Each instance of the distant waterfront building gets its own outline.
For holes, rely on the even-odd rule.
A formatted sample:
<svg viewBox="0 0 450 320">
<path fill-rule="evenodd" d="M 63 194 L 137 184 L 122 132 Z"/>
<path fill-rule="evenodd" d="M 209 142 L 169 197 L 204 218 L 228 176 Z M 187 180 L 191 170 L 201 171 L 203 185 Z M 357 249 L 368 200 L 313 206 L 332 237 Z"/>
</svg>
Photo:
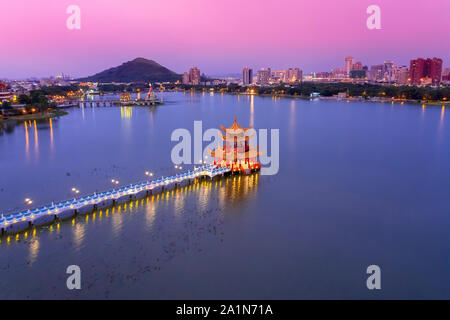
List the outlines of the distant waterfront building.
<svg viewBox="0 0 450 320">
<path fill-rule="evenodd" d="M 362 70 L 363 68 L 363 66 L 362 62 L 358 62 L 354 63 L 351 67 L 351 70 Z"/>
<path fill-rule="evenodd" d="M 409 69 L 406 67 L 408 66 L 401 66 L 397 68 L 395 75 L 395 81 L 397 84 L 404 85 L 408 84 L 409 74 Z"/>
<path fill-rule="evenodd" d="M 345 68 L 339 67 L 335 67 L 337 68 L 332 69 L 331 73 L 331 77 L 335 79 L 342 79 L 346 77 L 346 72 Z"/>
<path fill-rule="evenodd" d="M 384 65 L 380 64 L 382 65 L 372 65 L 370 69 L 369 74 L 368 76 L 369 80 L 374 81 L 374 82 L 383 80 L 384 74 Z"/>
<path fill-rule="evenodd" d="M 271 72 L 271 78 L 272 82 L 287 82 L 286 77 L 286 70 L 275 70 Z"/>
<path fill-rule="evenodd" d="M 352 66 L 354 62 L 354 58 L 350 56 L 347 56 L 345 59 L 345 71 L 347 78 L 350 74 L 351 69 L 352 71 Z"/>
<path fill-rule="evenodd" d="M 182 76 L 182 83 L 185 84 L 195 85 L 199 85 L 201 80 L 200 70 L 196 67 L 194 65 L 194 67 L 189 69 L 189 72 L 184 72 Z"/>
<path fill-rule="evenodd" d="M 339 92 L 337 95 L 337 99 L 339 100 L 343 100 L 348 98 L 348 93 L 346 92 Z"/>
<path fill-rule="evenodd" d="M 434 58 L 429 62 L 430 64 L 430 76 L 433 85 L 438 85 L 441 83 L 442 75 L 442 67 L 443 63 L 442 59 L 438 58 Z"/>
<path fill-rule="evenodd" d="M 243 70 L 242 79 L 243 77 L 243 84 L 244 86 L 249 85 L 253 83 L 253 71 L 252 69 L 248 67 L 244 67 Z"/>
<path fill-rule="evenodd" d="M 184 72 L 182 78 L 182 83 L 185 84 L 190 84 L 189 76 L 188 72 Z"/>
<path fill-rule="evenodd" d="M 355 69 L 350 71 L 350 78 L 355 79 L 366 79 L 367 75 L 367 71 L 362 69 Z"/>
<path fill-rule="evenodd" d="M 5 83 L 1 82 L 0 83 L 0 104 L 4 101 L 8 101 L 12 98 L 12 94 L 7 90 L 7 85 Z"/>
<path fill-rule="evenodd" d="M 196 85 L 200 84 L 201 77 L 200 70 L 196 67 L 195 66 L 189 70 L 189 84 Z"/>
<path fill-rule="evenodd" d="M 450 75 L 450 68 L 443 68 L 442 75 L 442 76 L 446 76 Z"/>
<path fill-rule="evenodd" d="M 442 81 L 449 82 L 450 82 L 450 68 L 444 68 L 442 74 Z"/>
<path fill-rule="evenodd" d="M 327 79 L 332 75 L 328 72 L 318 72 L 316 73 L 315 74 L 315 78 L 318 79 Z"/>
<path fill-rule="evenodd" d="M 257 73 L 257 83 L 261 85 L 264 85 L 269 83 L 269 81 L 271 73 L 270 69 L 266 70 L 264 69 L 260 69 Z"/>
<path fill-rule="evenodd" d="M 410 83 L 413 84 L 420 84 L 423 76 L 425 72 L 424 73 L 425 65 L 425 59 L 421 58 L 417 58 L 419 59 L 411 60 L 410 63 Z"/>
<path fill-rule="evenodd" d="M 386 62 L 385 60 L 383 65 L 384 67 L 383 73 L 384 71 L 383 77 L 383 81 L 388 82 L 392 82 L 396 79 L 394 77 L 396 70 L 396 66 L 394 62 L 392 61 L 387 60 Z"/>
<path fill-rule="evenodd" d="M 285 78 L 286 82 L 301 82 L 302 80 L 302 70 L 301 70 L 298 68 L 290 68 L 286 70 L 285 74 Z"/>
<path fill-rule="evenodd" d="M 429 59 L 420 58 L 410 61 L 410 83 L 414 85 L 423 85 L 429 83 L 435 85 L 439 85 L 441 81 L 442 73 L 442 59 L 436 57 L 432 59 L 428 58 Z"/>
</svg>

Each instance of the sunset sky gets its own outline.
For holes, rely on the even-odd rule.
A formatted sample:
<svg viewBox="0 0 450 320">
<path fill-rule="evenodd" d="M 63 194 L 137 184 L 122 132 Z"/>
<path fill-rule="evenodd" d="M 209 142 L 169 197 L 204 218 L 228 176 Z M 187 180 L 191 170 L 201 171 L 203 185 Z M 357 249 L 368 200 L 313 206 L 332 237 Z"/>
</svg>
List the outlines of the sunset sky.
<svg viewBox="0 0 450 320">
<path fill-rule="evenodd" d="M 444 60 L 444 67 L 450 67 L 450 0 L 285 0 L 230 0 L 224 1 L 204 0 L 16 0 L 4 3 L 0 23 L 2 30 L 0 54 L 0 78 L 16 78 L 49 76 L 64 73 L 77 77 L 89 75 L 138 57 L 152 59 L 174 71 L 180 73 L 195 65 L 206 74 L 240 73 L 243 66 L 248 65 L 256 69 L 267 67 L 278 69 L 289 67 L 299 67 L 307 73 L 314 71 L 328 71 L 335 66 L 343 66 L 345 56 L 350 55 L 368 65 L 381 63 L 385 60 L 393 60 L 400 65 L 409 65 L 410 58 L 438 56 Z M 381 30 L 369 30 L 366 26 L 366 8 L 373 3 L 381 7 Z M 66 26 L 67 15 L 66 10 L 69 5 L 78 5 L 81 9 L 81 30 L 69 30 Z"/>
</svg>

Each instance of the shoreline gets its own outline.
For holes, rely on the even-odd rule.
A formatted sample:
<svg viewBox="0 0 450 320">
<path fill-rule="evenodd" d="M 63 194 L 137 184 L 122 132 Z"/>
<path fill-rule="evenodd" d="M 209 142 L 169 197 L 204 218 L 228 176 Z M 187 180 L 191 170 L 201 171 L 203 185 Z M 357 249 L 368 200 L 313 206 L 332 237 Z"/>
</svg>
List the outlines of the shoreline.
<svg viewBox="0 0 450 320">
<path fill-rule="evenodd" d="M 429 101 L 427 102 L 420 100 L 403 99 L 385 98 L 372 97 L 368 99 L 361 99 L 357 97 L 353 97 L 341 98 L 331 96 L 329 97 L 324 96 L 312 98 L 307 96 L 296 95 L 282 94 L 264 94 L 241 92 L 237 92 L 215 91 L 213 92 L 221 94 L 223 93 L 232 95 L 247 96 L 273 97 L 278 98 L 285 98 L 307 100 L 337 101 L 346 102 L 367 102 L 374 103 L 372 102 L 398 104 L 421 105 L 439 107 L 450 107 L 450 101 Z M 182 90 L 174 90 L 180 92 L 187 92 Z M 194 91 L 200 93 L 204 91 Z"/>
<path fill-rule="evenodd" d="M 46 120 L 70 114 L 68 112 L 59 110 L 53 110 L 53 111 L 46 113 L 40 113 L 21 115 L 13 116 L 4 118 L 0 118 L 0 123 L 13 122 L 27 121 L 31 121 Z"/>
</svg>

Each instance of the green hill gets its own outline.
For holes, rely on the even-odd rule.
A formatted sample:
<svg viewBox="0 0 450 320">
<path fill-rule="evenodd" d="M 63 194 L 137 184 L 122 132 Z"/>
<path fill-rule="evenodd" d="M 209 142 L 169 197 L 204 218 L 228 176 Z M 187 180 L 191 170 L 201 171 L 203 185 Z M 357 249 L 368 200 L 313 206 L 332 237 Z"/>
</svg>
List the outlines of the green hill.
<svg viewBox="0 0 450 320">
<path fill-rule="evenodd" d="M 103 82 L 160 82 L 181 80 L 181 75 L 177 74 L 152 60 L 148 60 L 144 58 L 136 58 L 136 59 L 126 62 L 119 66 L 108 69 L 88 77 L 77 79 L 80 81 Z"/>
</svg>

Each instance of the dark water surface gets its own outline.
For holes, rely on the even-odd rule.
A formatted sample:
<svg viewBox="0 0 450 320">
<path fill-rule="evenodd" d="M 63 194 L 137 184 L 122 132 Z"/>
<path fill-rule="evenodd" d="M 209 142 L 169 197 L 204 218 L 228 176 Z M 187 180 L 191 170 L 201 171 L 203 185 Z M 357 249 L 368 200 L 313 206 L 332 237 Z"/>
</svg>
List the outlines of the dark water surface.
<svg viewBox="0 0 450 320">
<path fill-rule="evenodd" d="M 178 127 L 193 131 L 193 120 L 203 120 L 203 129 L 230 125 L 235 114 L 240 124 L 257 128 L 280 128 L 280 171 L 274 176 L 231 177 L 220 182 L 208 182 L 89 215 L 1 239 L 0 248 L 0 298 L 257 298 L 450 298 L 450 141 L 449 110 L 433 107 L 325 101 L 312 101 L 224 95 L 163 93 L 165 105 L 152 109 L 111 107 L 71 109 L 69 115 L 51 121 L 24 123 L 0 129 L 0 213 L 25 209 L 24 198 L 31 198 L 36 206 L 70 198 L 74 186 L 84 194 L 111 189 L 111 179 L 118 179 L 121 185 L 145 180 L 145 171 L 152 171 L 157 176 L 175 173 L 170 156 L 174 143 L 170 141 L 171 132 Z M 382 289 L 376 292 L 366 289 L 366 267 L 373 264 L 380 265 L 382 274 Z M 68 265 L 79 265 L 82 273 L 82 289 L 70 291 L 66 287 Z"/>
</svg>

